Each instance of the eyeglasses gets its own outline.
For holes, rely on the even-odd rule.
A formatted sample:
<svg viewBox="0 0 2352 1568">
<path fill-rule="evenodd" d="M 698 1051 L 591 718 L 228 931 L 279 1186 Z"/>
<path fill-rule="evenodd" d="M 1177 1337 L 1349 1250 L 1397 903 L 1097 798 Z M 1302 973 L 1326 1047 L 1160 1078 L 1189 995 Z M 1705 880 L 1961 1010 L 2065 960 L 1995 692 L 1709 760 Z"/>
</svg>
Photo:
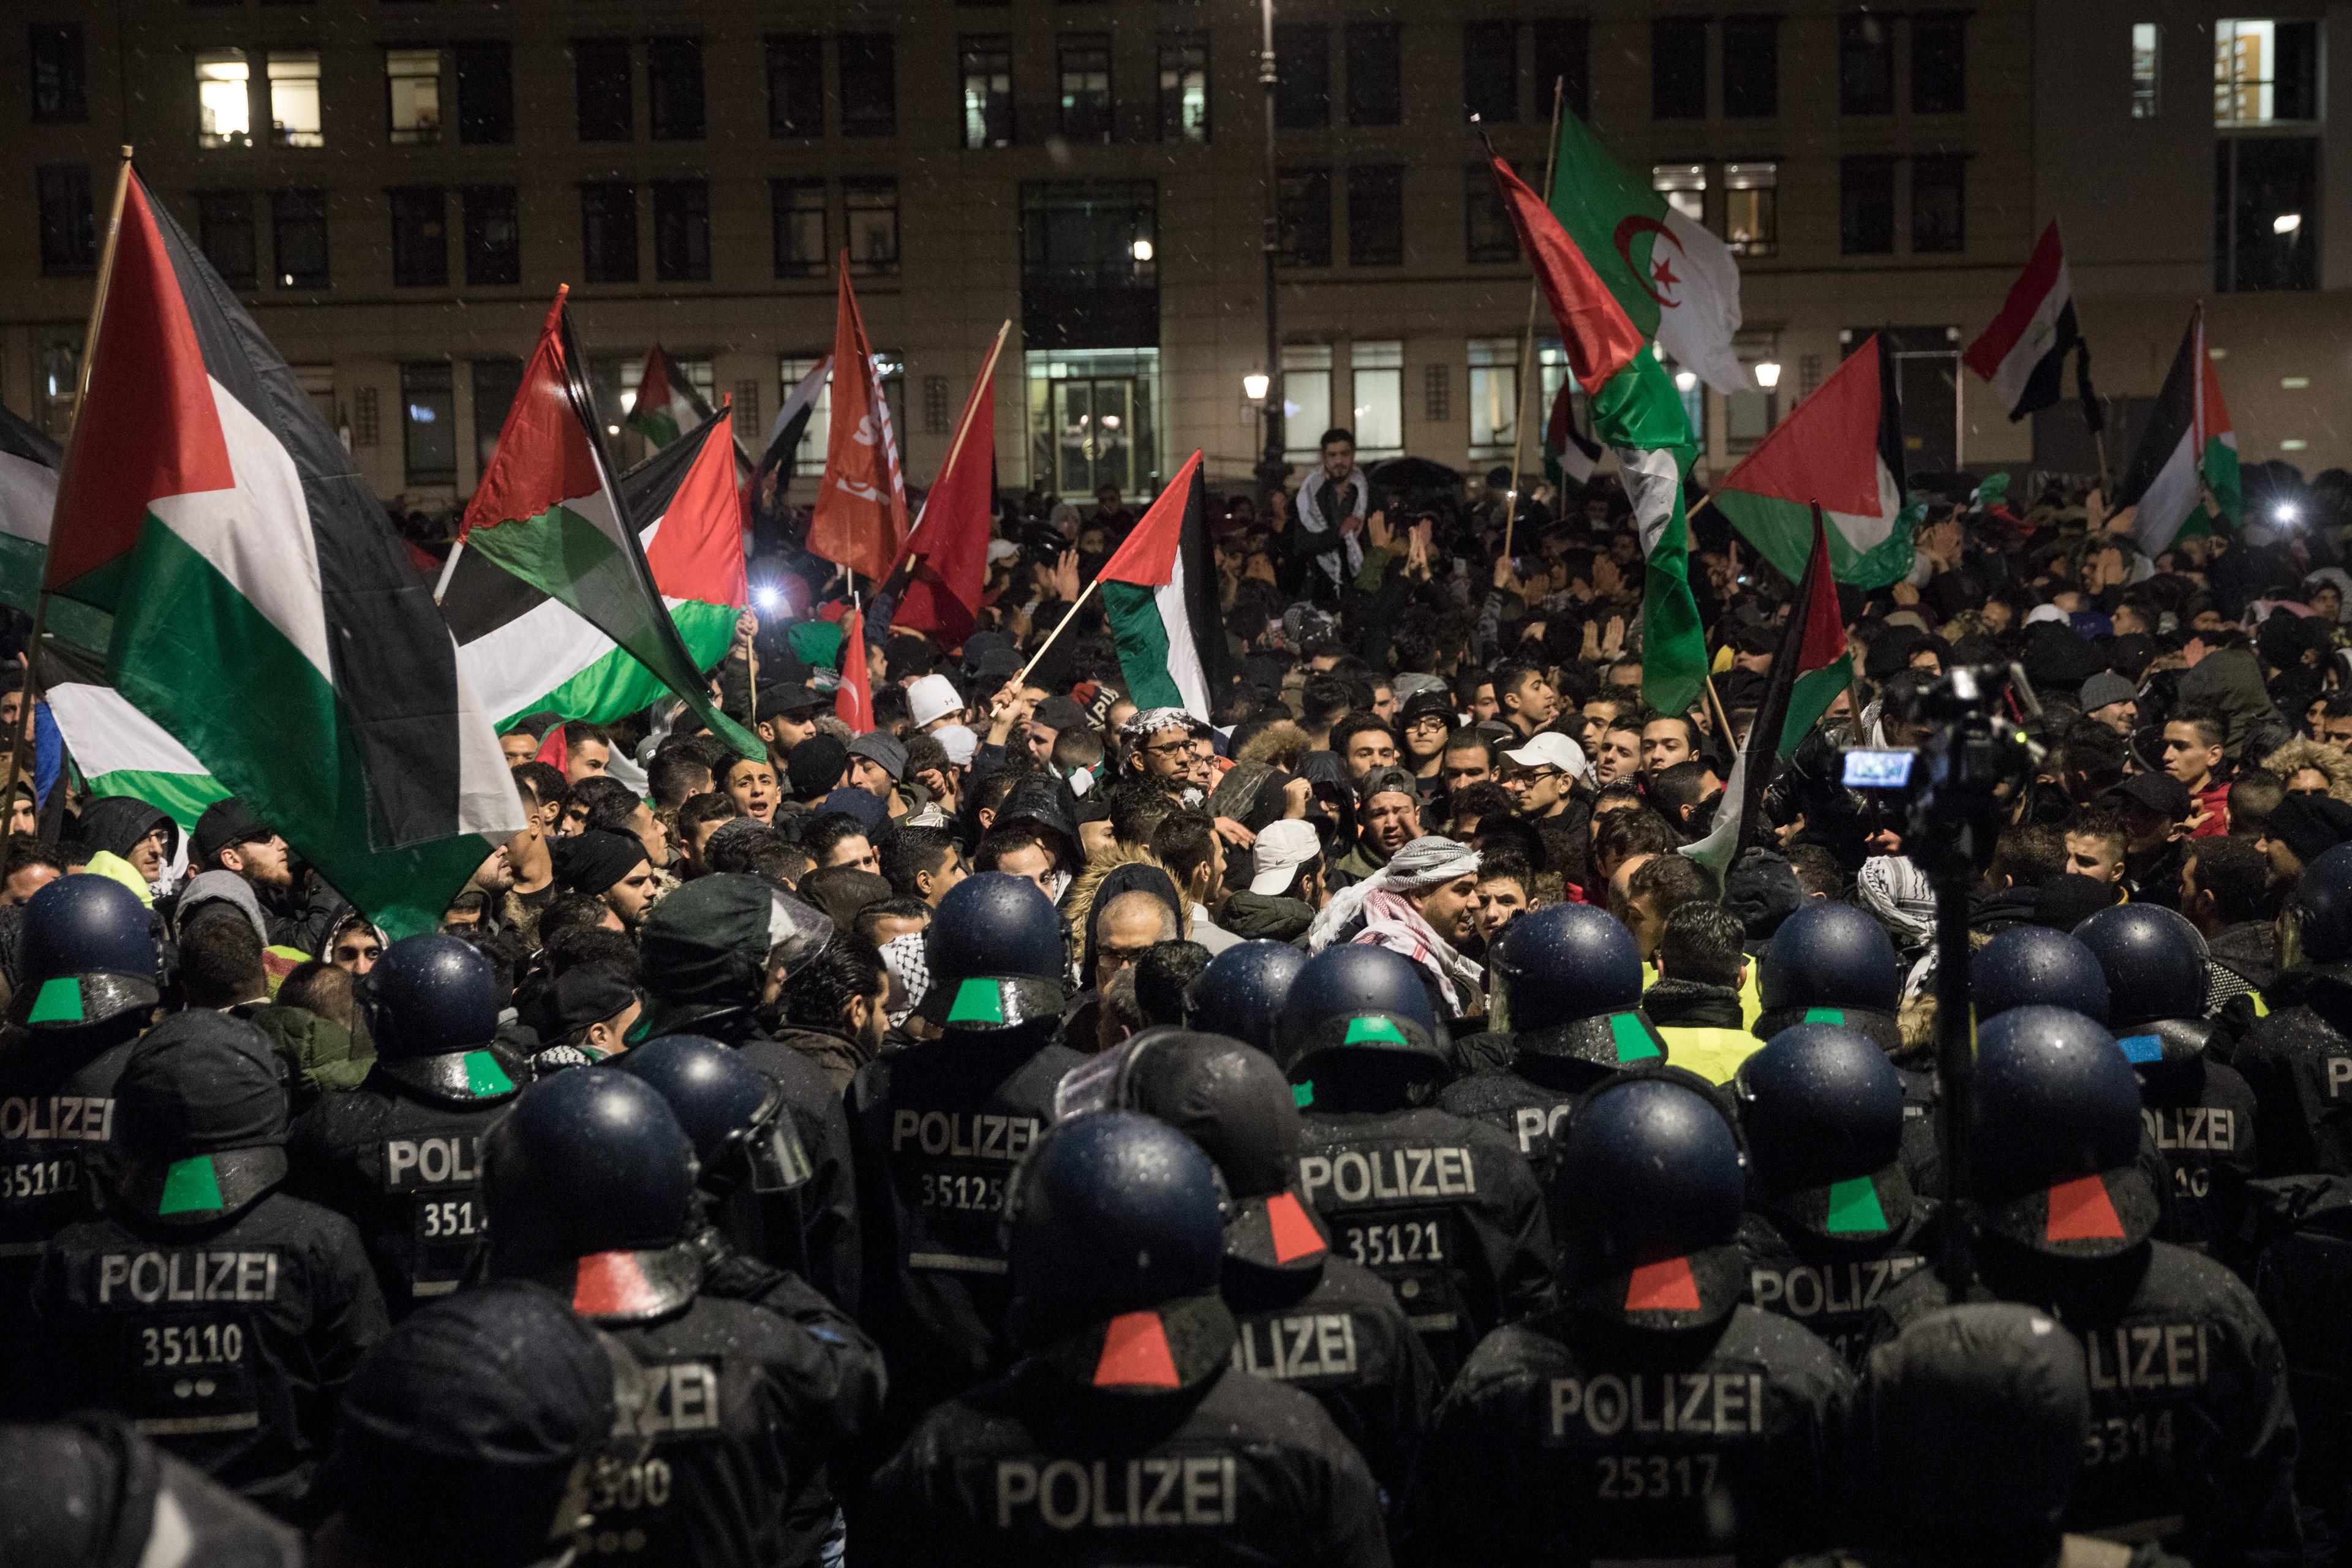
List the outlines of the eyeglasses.
<svg viewBox="0 0 2352 1568">
<path fill-rule="evenodd" d="M 1168 743 L 1150 745 L 1143 748 L 1145 754 L 1167 755 L 1181 754 L 1190 751 L 1192 742 L 1188 739 Z"/>
</svg>

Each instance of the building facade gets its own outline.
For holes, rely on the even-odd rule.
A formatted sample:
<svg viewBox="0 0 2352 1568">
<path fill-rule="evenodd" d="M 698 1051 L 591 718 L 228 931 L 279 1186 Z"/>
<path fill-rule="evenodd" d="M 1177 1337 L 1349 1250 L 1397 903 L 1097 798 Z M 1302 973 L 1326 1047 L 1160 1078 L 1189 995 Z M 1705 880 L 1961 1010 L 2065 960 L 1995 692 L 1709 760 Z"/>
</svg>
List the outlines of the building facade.
<svg viewBox="0 0 2352 1568">
<path fill-rule="evenodd" d="M 433 512 L 470 493 L 550 299 L 565 284 L 622 456 L 636 455 L 621 416 L 646 349 L 657 342 L 756 447 L 782 395 L 829 345 L 845 268 L 887 370 L 908 474 L 928 480 L 999 322 L 1014 328 L 994 386 L 999 485 L 1145 495 L 1196 446 L 1216 481 L 1244 484 L 1263 442 L 1243 377 L 1265 366 L 1265 110 L 1254 0 L 125 0 L 113 7 L 26 0 L 0 36 L 0 126 L 21 220 L 0 230 L 0 401 L 60 436 L 68 426 L 100 240 L 121 144 L 299 373 L 383 497 Z M 2241 17 L 2182 0 L 1986 0 L 1966 10 L 1790 0 L 1771 16 L 1648 0 L 1602 6 L 1572 0 L 1276 0 L 1278 292 L 1288 447 L 1302 459 L 1326 424 L 1351 426 L 1367 454 L 1410 453 L 1475 473 L 1507 460 L 1517 440 L 1529 282 L 1483 166 L 1482 132 L 1532 180 L 1543 170 L 1554 98 L 1740 252 L 1750 391 L 1686 393 L 1717 475 L 1874 331 L 1897 352 L 1914 468 L 2095 465 L 2072 406 L 2013 426 L 1958 362 L 2052 216 L 2064 225 L 2080 318 L 2126 443 L 2200 297 L 2246 457 L 2352 465 L 2352 424 L 2336 412 L 2352 358 L 2352 75 L 2325 69 L 2329 37 L 2352 37 L 2352 5 Z M 1536 418 L 1565 372 L 1541 324 Z M 800 468 L 822 466 L 821 424 Z"/>
</svg>

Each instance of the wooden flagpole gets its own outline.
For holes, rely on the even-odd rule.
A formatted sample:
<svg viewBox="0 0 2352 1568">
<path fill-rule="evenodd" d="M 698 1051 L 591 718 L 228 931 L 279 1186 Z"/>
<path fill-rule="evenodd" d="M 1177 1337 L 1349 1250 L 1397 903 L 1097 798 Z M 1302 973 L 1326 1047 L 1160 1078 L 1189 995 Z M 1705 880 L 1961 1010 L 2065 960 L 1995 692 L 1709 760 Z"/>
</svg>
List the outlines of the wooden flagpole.
<svg viewBox="0 0 2352 1568">
<path fill-rule="evenodd" d="M 1540 379 L 1534 365 L 1533 341 L 1540 296 L 1540 282 L 1531 277 L 1521 348 L 1519 371 L 1520 389 L 1509 488 L 1507 493 L 1506 532 L 1503 553 L 1507 557 L 1511 552 L 1526 438 L 1530 424 L 1530 410 L 1535 399 L 1529 396 L 1530 385 L 1539 395 Z M 1564 94 L 1564 76 L 1555 79 L 1555 96 L 1541 197 L 1548 205 L 1551 200 Z"/>
<path fill-rule="evenodd" d="M 926 490 L 923 504 L 908 531 L 908 543 L 901 558 L 877 593 L 895 595 L 902 590 L 907 577 L 928 552 L 913 547 L 928 514 L 929 503 L 940 478 L 947 474 L 952 468 L 980 412 L 980 405 L 968 401 L 968 406 L 954 433 L 949 453 L 935 475 L 931 487 Z M 973 386 L 990 385 L 992 397 L 992 376 L 1013 324 L 1009 318 L 1003 322 L 986 355 Z"/>
</svg>

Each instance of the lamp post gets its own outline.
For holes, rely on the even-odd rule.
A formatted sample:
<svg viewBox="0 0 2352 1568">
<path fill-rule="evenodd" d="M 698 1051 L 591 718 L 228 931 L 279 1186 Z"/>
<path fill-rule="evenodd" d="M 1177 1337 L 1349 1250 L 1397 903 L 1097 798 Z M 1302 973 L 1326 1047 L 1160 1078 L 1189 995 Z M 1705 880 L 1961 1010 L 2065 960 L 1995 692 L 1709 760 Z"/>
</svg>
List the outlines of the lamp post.
<svg viewBox="0 0 2352 1568">
<path fill-rule="evenodd" d="M 1260 0 L 1262 32 L 1259 78 L 1264 92 L 1265 204 L 1263 245 L 1265 262 L 1266 347 L 1265 374 L 1244 378 L 1262 384 L 1265 447 L 1255 472 L 1262 496 L 1280 488 L 1288 474 L 1283 457 L 1285 446 L 1285 409 L 1276 290 L 1279 240 L 1278 174 L 1276 138 L 1278 74 L 1274 44 L 1274 0 Z"/>
</svg>

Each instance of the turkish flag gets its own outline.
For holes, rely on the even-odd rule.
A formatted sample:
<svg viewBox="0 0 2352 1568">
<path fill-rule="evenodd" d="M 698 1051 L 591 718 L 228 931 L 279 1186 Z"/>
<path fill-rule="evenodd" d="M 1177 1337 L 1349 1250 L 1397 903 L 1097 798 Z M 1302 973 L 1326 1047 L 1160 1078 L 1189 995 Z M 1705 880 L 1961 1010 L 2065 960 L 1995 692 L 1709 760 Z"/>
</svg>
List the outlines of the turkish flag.
<svg viewBox="0 0 2352 1568">
<path fill-rule="evenodd" d="M 848 256 L 843 252 L 836 333 L 832 359 L 831 409 L 825 468 L 805 545 L 809 552 L 873 579 L 886 576 L 908 533 L 905 491 L 887 405 L 850 279 Z"/>
<path fill-rule="evenodd" d="M 892 627 L 929 632 L 943 648 L 959 647 L 973 630 L 985 581 L 992 518 L 994 447 L 993 443 L 993 354 L 969 395 L 954 450 L 926 498 L 920 521 L 902 553 L 914 557 L 912 570 L 892 620 Z"/>
<path fill-rule="evenodd" d="M 852 608 L 842 621 L 841 679 L 836 690 L 835 715 L 856 733 L 862 734 L 875 730 L 869 671 L 864 637 L 862 609 Z"/>
</svg>

